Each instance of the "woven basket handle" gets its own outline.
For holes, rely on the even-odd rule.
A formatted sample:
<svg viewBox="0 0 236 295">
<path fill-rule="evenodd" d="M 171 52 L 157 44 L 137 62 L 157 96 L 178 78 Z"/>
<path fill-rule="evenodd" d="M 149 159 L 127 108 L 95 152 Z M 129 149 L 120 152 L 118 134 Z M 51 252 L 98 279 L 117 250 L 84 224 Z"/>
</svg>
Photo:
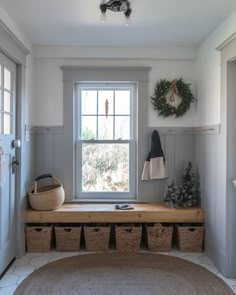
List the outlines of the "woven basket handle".
<svg viewBox="0 0 236 295">
<path fill-rule="evenodd" d="M 54 176 L 52 176 L 52 180 L 55 185 L 55 182 L 62 186 L 62 183 Z"/>
<path fill-rule="evenodd" d="M 64 231 L 67 232 L 71 232 L 71 228 L 64 228 Z"/>
<path fill-rule="evenodd" d="M 36 178 L 35 179 L 36 183 L 37 182 L 40 180 L 47 178 L 52 178 L 54 177 L 50 174 L 44 174 L 42 175 L 41 175 Z"/>
<path fill-rule="evenodd" d="M 131 228 L 126 228 L 125 231 L 129 233 L 131 233 L 133 229 Z"/>
<path fill-rule="evenodd" d="M 155 231 L 155 235 L 158 239 L 158 237 L 161 237 L 165 230 L 164 228 L 158 228 L 156 232 Z"/>
<path fill-rule="evenodd" d="M 195 228 L 189 228 L 188 230 L 192 232 L 193 232 L 197 229 Z"/>
<path fill-rule="evenodd" d="M 35 195 L 37 192 L 37 182 L 40 180 L 47 178 L 51 178 L 54 185 L 55 183 L 55 182 L 62 186 L 62 184 L 56 177 L 51 175 L 52 174 L 45 174 L 38 176 L 33 183 L 31 187 L 31 192 L 33 191 Z"/>
<path fill-rule="evenodd" d="M 94 228 L 93 231 L 95 232 L 99 232 L 100 230 L 100 228 Z"/>
<path fill-rule="evenodd" d="M 42 231 L 42 228 L 35 228 L 35 231 L 40 232 Z"/>
</svg>

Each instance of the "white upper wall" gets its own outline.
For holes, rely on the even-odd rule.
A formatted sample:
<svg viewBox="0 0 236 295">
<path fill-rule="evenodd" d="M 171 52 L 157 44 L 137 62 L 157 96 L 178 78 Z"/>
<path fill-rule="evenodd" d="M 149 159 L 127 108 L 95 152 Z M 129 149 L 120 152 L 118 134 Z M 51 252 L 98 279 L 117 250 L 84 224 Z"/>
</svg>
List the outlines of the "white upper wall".
<svg viewBox="0 0 236 295">
<path fill-rule="evenodd" d="M 32 51 L 32 47 L 31 43 L 25 33 L 13 20 L 1 5 L 0 3 L 0 22 L 5 25 L 5 26 L 26 49 L 30 52 Z"/>
<path fill-rule="evenodd" d="M 26 124 L 30 124 L 31 118 L 32 110 L 34 106 L 32 105 L 33 87 L 33 63 L 32 56 L 30 53 L 27 57 L 26 62 L 26 73 L 25 94 L 25 99 L 24 120 Z M 0 21 L 3 26 L 5 26 L 18 42 L 30 52 L 32 51 L 32 46 L 29 40 L 25 34 L 22 30 L 12 19 L 4 9 L 3 9 L 0 4 Z"/>
<path fill-rule="evenodd" d="M 156 82 L 161 78 L 172 79 L 183 77 L 186 82 L 192 84 L 192 88 L 195 93 L 195 71 L 194 67 L 195 49 L 174 48 L 170 49 L 157 49 L 113 48 L 90 48 L 50 46 L 48 47 L 34 47 L 35 63 L 35 79 L 36 83 L 34 97 L 35 112 L 31 123 L 34 125 L 63 125 L 63 90 L 62 71 L 59 66 L 85 66 L 118 67 L 122 66 L 135 67 L 151 67 L 149 78 L 149 90 L 148 97 L 144 97 L 149 105 L 149 119 L 148 117 L 149 126 L 156 127 L 164 126 L 169 127 L 175 126 L 180 127 L 194 126 L 196 110 L 194 105 L 183 118 L 176 119 L 170 118 L 165 119 L 158 117 L 157 111 L 153 111 L 150 101 L 150 97 L 153 93 Z"/>
<path fill-rule="evenodd" d="M 60 68 L 61 65 L 102 66 L 150 66 L 152 69 L 150 73 L 148 101 L 149 107 L 149 126 L 165 126 L 169 127 L 174 126 L 200 126 L 220 123 L 220 54 L 216 48 L 228 38 L 236 32 L 236 12 L 235 12 L 222 23 L 205 41 L 201 46 L 198 53 L 198 57 L 194 65 L 194 60 L 196 52 L 194 49 L 178 48 L 160 48 L 156 49 L 152 48 L 147 49 L 141 48 L 87 48 L 72 46 L 42 46 L 34 47 L 35 63 L 36 68 L 34 72 L 31 70 L 34 63 L 29 55 L 27 66 L 27 102 L 28 109 L 26 113 L 27 122 L 36 125 L 63 125 L 63 119 L 62 75 Z M 157 116 L 157 112 L 153 111 L 149 98 L 153 93 L 156 82 L 161 78 L 174 79 L 182 76 L 187 82 L 192 84 L 193 91 L 197 94 L 198 101 L 196 106 L 192 106 L 191 110 L 182 118 L 178 119 L 168 118 L 164 119 Z M 27 37 L 0 5 L 0 20 L 26 48 L 30 51 L 32 50 L 31 44 Z M 35 88 L 31 87 L 35 83 Z"/>
<path fill-rule="evenodd" d="M 220 95 L 221 73 L 221 64 L 220 53 L 216 48 L 224 42 L 234 34 L 236 33 L 236 10 L 232 15 L 225 20 L 205 41 L 201 46 L 199 50 L 198 57 L 196 61 L 197 79 L 197 91 L 198 101 L 197 106 L 196 125 L 199 126 L 215 124 L 219 124 L 221 122 L 220 115 Z"/>
</svg>

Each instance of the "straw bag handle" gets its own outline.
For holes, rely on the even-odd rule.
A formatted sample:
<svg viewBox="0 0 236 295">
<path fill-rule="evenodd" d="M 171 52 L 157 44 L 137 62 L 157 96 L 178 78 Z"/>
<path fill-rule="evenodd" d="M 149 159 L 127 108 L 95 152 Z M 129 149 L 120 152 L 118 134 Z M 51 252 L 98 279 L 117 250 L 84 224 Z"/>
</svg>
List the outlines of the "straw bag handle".
<svg viewBox="0 0 236 295">
<path fill-rule="evenodd" d="M 37 182 L 40 180 L 47 178 L 51 178 L 53 183 L 57 182 L 58 184 L 62 186 L 62 184 L 56 177 L 51 175 L 52 174 L 45 174 L 38 176 L 33 183 L 31 189 L 31 191 L 34 191 L 34 193 L 37 193 Z"/>
<path fill-rule="evenodd" d="M 52 178 L 54 177 L 50 174 L 45 174 L 41 175 L 35 178 L 35 182 L 39 182 L 37 181 L 47 178 Z"/>
<path fill-rule="evenodd" d="M 56 177 L 51 174 L 45 174 L 38 176 L 35 180 L 35 182 L 39 182 L 37 181 L 47 178 L 51 178 L 54 184 L 55 180 L 58 184 L 63 185 L 61 183 Z"/>
</svg>

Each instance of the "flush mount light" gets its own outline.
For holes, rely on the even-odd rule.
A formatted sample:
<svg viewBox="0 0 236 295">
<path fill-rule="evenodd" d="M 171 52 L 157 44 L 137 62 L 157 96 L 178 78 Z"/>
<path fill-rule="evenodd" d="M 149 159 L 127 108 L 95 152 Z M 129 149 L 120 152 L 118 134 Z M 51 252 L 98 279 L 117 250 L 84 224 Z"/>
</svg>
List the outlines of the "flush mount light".
<svg viewBox="0 0 236 295">
<path fill-rule="evenodd" d="M 132 11 L 130 7 L 130 2 L 127 0 L 109 0 L 108 2 L 101 4 L 100 3 L 101 16 L 101 20 L 104 22 L 106 19 L 106 13 L 107 9 L 108 9 L 115 12 L 124 12 L 126 24 L 128 23 Z"/>
</svg>

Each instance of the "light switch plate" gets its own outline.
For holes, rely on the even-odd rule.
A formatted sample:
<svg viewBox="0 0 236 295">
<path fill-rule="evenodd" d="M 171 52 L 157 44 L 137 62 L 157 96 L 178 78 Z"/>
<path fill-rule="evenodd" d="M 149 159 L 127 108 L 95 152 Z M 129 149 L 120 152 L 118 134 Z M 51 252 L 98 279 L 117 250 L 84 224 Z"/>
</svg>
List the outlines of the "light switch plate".
<svg viewBox="0 0 236 295">
<path fill-rule="evenodd" d="M 30 141 L 30 126 L 29 125 L 25 125 L 25 141 L 28 142 Z"/>
</svg>

